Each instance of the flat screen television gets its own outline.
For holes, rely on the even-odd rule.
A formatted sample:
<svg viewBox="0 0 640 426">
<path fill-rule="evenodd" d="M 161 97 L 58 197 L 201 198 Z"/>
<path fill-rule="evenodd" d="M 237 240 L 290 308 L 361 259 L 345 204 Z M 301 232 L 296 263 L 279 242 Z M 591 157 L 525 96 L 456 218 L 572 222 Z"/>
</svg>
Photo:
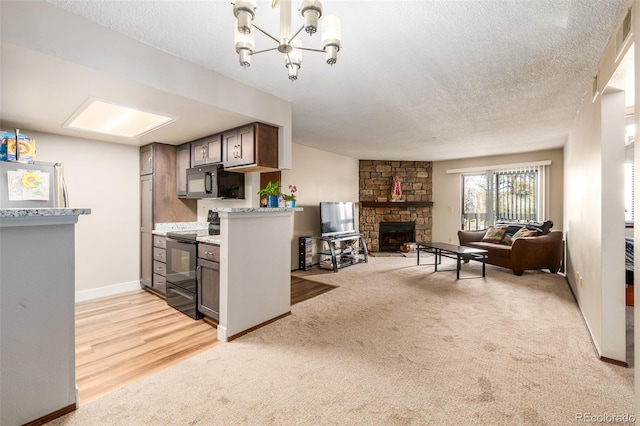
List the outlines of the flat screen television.
<svg viewBox="0 0 640 426">
<path fill-rule="evenodd" d="M 354 202 L 320 202 L 320 210 L 321 232 L 321 236 L 331 236 L 345 234 L 355 233 L 354 212 Z"/>
</svg>

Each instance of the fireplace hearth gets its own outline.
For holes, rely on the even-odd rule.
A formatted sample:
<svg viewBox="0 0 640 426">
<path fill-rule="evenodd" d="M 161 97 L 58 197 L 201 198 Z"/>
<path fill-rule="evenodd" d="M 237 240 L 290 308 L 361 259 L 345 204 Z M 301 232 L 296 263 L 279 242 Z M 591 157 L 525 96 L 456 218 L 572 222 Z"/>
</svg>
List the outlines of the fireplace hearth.
<svg viewBox="0 0 640 426">
<path fill-rule="evenodd" d="M 404 222 L 379 222 L 379 252 L 390 252 L 399 251 L 400 247 L 405 243 L 415 242 L 415 222 L 411 221 Z"/>
</svg>

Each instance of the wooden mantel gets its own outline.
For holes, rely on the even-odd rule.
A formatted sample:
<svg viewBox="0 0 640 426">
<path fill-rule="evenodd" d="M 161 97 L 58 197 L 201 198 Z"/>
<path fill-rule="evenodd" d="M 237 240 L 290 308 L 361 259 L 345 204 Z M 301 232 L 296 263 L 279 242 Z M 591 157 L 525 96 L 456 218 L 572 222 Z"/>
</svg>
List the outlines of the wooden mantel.
<svg viewBox="0 0 640 426">
<path fill-rule="evenodd" d="M 361 207 L 398 207 L 402 206 L 407 207 L 429 207 L 433 206 L 433 201 L 416 201 L 408 202 L 410 201 L 402 202 L 387 202 L 365 201 L 361 201 L 360 204 Z"/>
</svg>

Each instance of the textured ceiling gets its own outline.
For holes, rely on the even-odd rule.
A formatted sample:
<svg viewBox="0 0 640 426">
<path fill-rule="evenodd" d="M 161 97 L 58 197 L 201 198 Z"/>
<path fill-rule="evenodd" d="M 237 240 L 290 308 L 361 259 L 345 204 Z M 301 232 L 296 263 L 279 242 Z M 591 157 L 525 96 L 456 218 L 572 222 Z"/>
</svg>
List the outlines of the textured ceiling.
<svg viewBox="0 0 640 426">
<path fill-rule="evenodd" d="M 292 102 L 293 110 L 293 142 L 357 158 L 378 159 L 439 160 L 553 148 L 563 146 L 582 98 L 588 93 L 601 54 L 626 6 L 626 0 L 446 1 L 324 1 L 325 15 L 336 14 L 342 21 L 343 45 L 336 66 L 325 65 L 323 54 L 306 52 L 297 82 L 289 82 L 281 55 L 273 51 L 253 56 L 251 68 L 241 69 L 233 45 L 233 22 L 230 1 L 70 1 L 52 0 L 48 2 L 145 43 Z M 277 35 L 278 11 L 270 8 L 270 1 L 258 1 L 256 23 Z M 272 47 L 276 44 L 260 34 L 256 35 L 257 50 Z M 301 36 L 306 47 L 319 47 L 320 37 Z M 293 27 L 301 25 L 302 19 L 294 10 Z"/>
</svg>

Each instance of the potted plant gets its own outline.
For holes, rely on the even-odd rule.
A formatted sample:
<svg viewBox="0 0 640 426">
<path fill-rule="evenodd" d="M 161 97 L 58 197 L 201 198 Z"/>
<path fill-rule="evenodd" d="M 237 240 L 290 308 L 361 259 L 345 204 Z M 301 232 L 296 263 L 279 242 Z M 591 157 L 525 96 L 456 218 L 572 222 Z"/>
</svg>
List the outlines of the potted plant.
<svg viewBox="0 0 640 426">
<path fill-rule="evenodd" d="M 295 192 L 297 192 L 297 187 L 294 185 L 289 185 L 290 194 L 282 194 L 282 198 L 285 202 L 287 207 L 294 208 L 296 207 L 296 199 Z"/>
<path fill-rule="evenodd" d="M 277 208 L 279 203 L 278 202 L 279 198 L 282 194 L 280 192 L 279 185 L 279 181 L 269 181 L 266 186 L 258 191 L 257 193 L 262 196 L 266 196 L 267 200 L 267 207 L 273 207 Z"/>
</svg>

